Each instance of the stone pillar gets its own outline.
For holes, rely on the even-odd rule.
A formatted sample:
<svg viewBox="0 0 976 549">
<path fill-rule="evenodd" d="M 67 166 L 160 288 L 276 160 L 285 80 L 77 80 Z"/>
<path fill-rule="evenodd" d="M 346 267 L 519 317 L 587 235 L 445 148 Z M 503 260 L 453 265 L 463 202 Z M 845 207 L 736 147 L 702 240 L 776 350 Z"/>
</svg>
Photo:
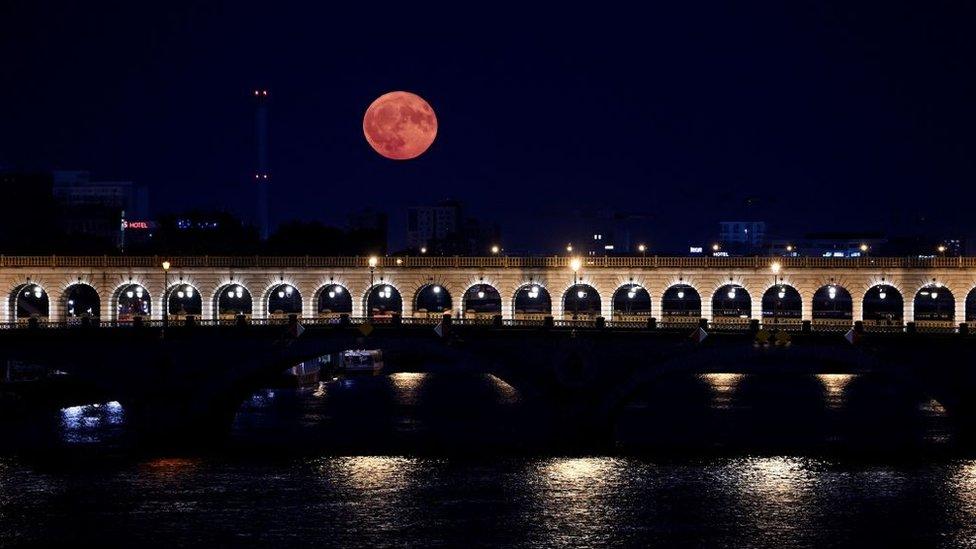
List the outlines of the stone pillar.
<svg viewBox="0 0 976 549">
<path fill-rule="evenodd" d="M 813 294 L 806 292 L 801 293 L 801 321 L 813 321 Z"/>
<path fill-rule="evenodd" d="M 751 305 L 750 318 L 753 319 L 762 320 L 762 296 L 761 295 L 757 296 L 751 296 Z"/>
<path fill-rule="evenodd" d="M 352 298 L 352 304 L 351 317 L 366 317 L 365 299 L 369 291 L 368 282 L 367 280 L 366 287 L 360 289 L 351 285 L 348 289 Z"/>
<path fill-rule="evenodd" d="M 863 311 L 865 293 L 862 291 L 855 291 L 849 290 L 852 301 L 852 322 L 864 321 L 864 309 Z"/>
<path fill-rule="evenodd" d="M 700 291 L 701 303 L 701 318 L 706 320 L 710 323 L 713 321 L 712 295 L 703 295 Z"/>
<path fill-rule="evenodd" d="M 307 288 L 306 291 L 301 292 L 302 298 L 302 318 L 307 319 L 313 319 L 317 317 L 317 301 L 315 292 Z"/>
<path fill-rule="evenodd" d="M 413 295 L 407 295 L 401 291 L 402 309 L 402 318 L 413 318 L 414 312 Z"/>
<path fill-rule="evenodd" d="M 910 296 L 903 292 L 903 322 L 915 322 L 914 313 L 914 303 L 915 295 L 913 292 Z"/>
<path fill-rule="evenodd" d="M 53 322 L 58 322 L 64 320 L 61 315 L 63 314 L 62 312 L 61 301 L 62 295 L 54 296 L 48 293 L 48 321 Z"/>
<path fill-rule="evenodd" d="M 251 296 L 252 298 L 252 319 L 265 319 L 268 317 L 267 312 L 267 301 L 268 297 L 263 288 L 256 288 L 256 291 L 252 292 Z"/>
<path fill-rule="evenodd" d="M 551 313 L 554 320 L 563 320 L 564 310 L 564 304 L 563 300 L 564 292 L 554 293 L 550 287 L 545 289 L 550 292 L 551 306 Z"/>
<path fill-rule="evenodd" d="M 609 295 L 605 295 L 602 293 L 600 293 L 601 301 L 601 316 L 605 319 L 613 319 L 613 294 L 614 290 L 611 290 Z"/>
<path fill-rule="evenodd" d="M 954 318 L 953 322 L 957 325 L 964 322 L 967 322 L 966 313 L 966 303 L 967 297 L 966 295 L 960 296 L 954 295 L 955 300 L 954 307 Z"/>
</svg>

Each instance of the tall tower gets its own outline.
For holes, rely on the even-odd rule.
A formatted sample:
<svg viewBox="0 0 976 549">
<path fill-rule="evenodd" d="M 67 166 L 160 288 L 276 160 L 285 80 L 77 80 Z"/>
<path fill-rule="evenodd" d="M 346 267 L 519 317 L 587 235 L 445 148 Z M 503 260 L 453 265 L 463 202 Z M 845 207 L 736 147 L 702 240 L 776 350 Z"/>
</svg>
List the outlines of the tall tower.
<svg viewBox="0 0 976 549">
<path fill-rule="evenodd" d="M 267 89 L 254 89 L 253 94 L 256 102 L 255 119 L 257 154 L 257 160 L 256 171 L 254 176 L 257 187 L 257 223 L 261 240 L 267 240 L 270 232 L 269 205 L 269 192 L 270 178 L 268 162 L 268 103 L 269 97 Z"/>
</svg>

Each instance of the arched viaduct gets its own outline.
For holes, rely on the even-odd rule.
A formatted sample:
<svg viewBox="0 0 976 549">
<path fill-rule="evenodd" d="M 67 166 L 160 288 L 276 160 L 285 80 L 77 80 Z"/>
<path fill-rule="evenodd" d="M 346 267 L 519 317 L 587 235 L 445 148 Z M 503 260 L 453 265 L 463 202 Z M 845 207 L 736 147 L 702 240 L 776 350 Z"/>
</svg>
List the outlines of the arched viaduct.
<svg viewBox="0 0 976 549">
<path fill-rule="evenodd" d="M 901 326 L 908 322 L 948 329 L 976 318 L 976 258 L 854 258 L 750 257 L 732 258 L 616 257 L 394 257 L 230 257 L 0 256 L 0 289 L 7 298 L 0 310 L 0 322 L 62 321 L 83 316 L 97 317 L 101 321 L 125 321 L 140 317 L 158 321 L 163 315 L 163 303 L 168 303 L 170 318 L 191 314 L 201 319 L 232 318 L 240 313 L 258 320 L 291 314 L 310 319 L 346 313 L 353 317 L 401 315 L 405 318 L 449 314 L 461 318 L 540 319 L 548 315 L 558 320 L 602 318 L 637 322 L 653 316 L 663 323 L 745 323 L 754 318 L 764 323 L 797 323 L 810 320 L 814 326 L 844 327 L 861 320 L 867 325 Z"/>
</svg>

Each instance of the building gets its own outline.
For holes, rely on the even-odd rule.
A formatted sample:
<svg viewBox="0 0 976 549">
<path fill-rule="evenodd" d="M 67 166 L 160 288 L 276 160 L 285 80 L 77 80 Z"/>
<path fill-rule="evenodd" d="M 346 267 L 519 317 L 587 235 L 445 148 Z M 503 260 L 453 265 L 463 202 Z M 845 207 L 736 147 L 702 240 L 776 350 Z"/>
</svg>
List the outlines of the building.
<svg viewBox="0 0 976 549">
<path fill-rule="evenodd" d="M 876 255 L 887 253 L 888 241 L 882 234 L 873 232 L 826 232 L 822 233 L 810 233 L 801 238 L 793 240 L 775 240 L 771 245 L 774 253 L 787 256 L 825 257 L 859 257 L 863 255 Z"/>
<path fill-rule="evenodd" d="M 88 171 L 56 171 L 52 173 L 53 186 L 52 190 L 54 199 L 60 209 L 59 224 L 63 232 L 68 235 L 82 235 L 96 239 L 121 249 L 124 243 L 124 228 L 126 224 L 134 222 L 148 222 L 148 192 L 145 187 L 139 186 L 130 181 L 92 181 Z"/>
<path fill-rule="evenodd" d="M 568 223 L 570 227 L 560 230 L 560 234 L 566 234 L 566 245 L 572 246 L 574 254 L 597 256 L 602 255 L 629 255 L 641 253 L 639 246 L 643 245 L 647 246 L 651 243 L 652 230 L 650 216 L 644 214 L 623 212 L 612 210 L 582 210 L 574 212 Z"/>
<path fill-rule="evenodd" d="M 409 208 L 407 214 L 407 247 L 409 251 L 440 255 L 482 255 L 488 253 L 492 247 L 500 242 L 500 230 L 497 224 L 488 224 L 477 219 L 464 217 L 462 205 L 456 200 L 445 200 L 434 206 L 416 207 Z"/>
<path fill-rule="evenodd" d="M 761 247 L 765 244 L 766 236 L 766 223 L 761 221 L 721 221 L 719 224 L 719 235 L 718 239 L 720 243 L 726 246 L 735 246 L 755 248 Z"/>
<path fill-rule="evenodd" d="M 434 206 L 409 207 L 407 213 L 407 247 L 416 250 L 435 247 L 440 243 L 449 241 L 458 233 L 462 223 L 462 209 L 459 202 L 452 200 L 445 200 Z"/>
</svg>

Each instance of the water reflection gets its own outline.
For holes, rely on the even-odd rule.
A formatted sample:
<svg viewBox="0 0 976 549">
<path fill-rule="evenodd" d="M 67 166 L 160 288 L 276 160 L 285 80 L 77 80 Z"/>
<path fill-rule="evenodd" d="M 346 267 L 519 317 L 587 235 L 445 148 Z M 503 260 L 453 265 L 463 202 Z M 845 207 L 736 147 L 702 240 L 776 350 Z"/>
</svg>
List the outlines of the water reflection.
<svg viewBox="0 0 976 549">
<path fill-rule="evenodd" d="M 541 530 L 535 535 L 540 538 L 535 545 L 548 547 L 573 545 L 584 546 L 606 546 L 613 543 L 613 535 L 618 529 L 618 522 L 621 518 L 612 500 L 626 495 L 622 493 L 628 487 L 621 477 L 629 464 L 624 460 L 606 457 L 578 457 L 573 458 L 555 458 L 540 462 L 529 478 L 533 480 L 530 487 L 539 504 L 537 521 Z"/>
<path fill-rule="evenodd" d="M 815 377 L 823 384 L 825 392 L 825 397 L 824 401 L 825 405 L 828 409 L 839 409 L 843 407 L 845 400 L 845 390 L 848 385 L 855 377 L 853 374 L 820 374 Z"/>
<path fill-rule="evenodd" d="M 354 456 L 338 458 L 326 461 L 322 469 L 325 474 L 336 477 L 336 481 L 358 491 L 390 490 L 404 488 L 408 482 L 410 474 L 417 466 L 418 460 L 414 458 L 381 456 Z"/>
<path fill-rule="evenodd" d="M 712 392 L 712 402 L 713 408 L 720 409 L 729 409 L 732 405 L 736 391 L 745 374 L 731 373 L 708 373 L 698 376 L 707 383 Z"/>
<path fill-rule="evenodd" d="M 428 374 L 407 372 L 401 372 L 389 375 L 393 386 L 397 403 L 401 405 L 416 405 L 421 402 L 420 395 L 424 385 L 426 383 Z"/>
<path fill-rule="evenodd" d="M 60 422 L 59 429 L 62 441 L 69 444 L 77 444 L 101 442 L 106 432 L 117 428 L 121 428 L 124 423 L 124 409 L 117 400 L 104 403 L 95 403 L 84 405 L 67 407 L 60 410 Z"/>
<path fill-rule="evenodd" d="M 498 404 L 514 404 L 518 403 L 520 399 L 518 390 L 503 380 L 492 374 L 488 374 L 487 377 L 491 386 L 492 392 L 495 396 L 495 402 Z"/>
</svg>

